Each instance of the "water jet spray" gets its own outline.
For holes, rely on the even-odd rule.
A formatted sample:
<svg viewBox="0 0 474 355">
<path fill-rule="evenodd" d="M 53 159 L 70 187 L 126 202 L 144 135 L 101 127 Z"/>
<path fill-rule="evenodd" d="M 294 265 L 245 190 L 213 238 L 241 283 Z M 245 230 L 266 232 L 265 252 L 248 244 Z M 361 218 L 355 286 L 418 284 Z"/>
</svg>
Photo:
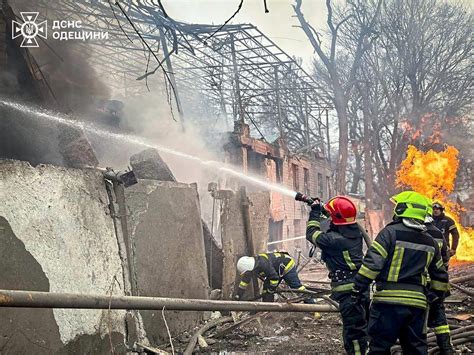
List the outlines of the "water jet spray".
<svg viewBox="0 0 474 355">
<path fill-rule="evenodd" d="M 68 116 L 51 112 L 20 103 L 6 100 L 0 98 L 0 105 L 19 111 L 23 113 L 35 116 L 51 122 L 81 129 L 87 132 L 94 133 L 106 139 L 115 139 L 142 147 L 153 148 L 161 152 L 170 154 L 187 160 L 194 161 L 206 168 L 213 171 L 217 171 L 226 174 L 231 175 L 239 179 L 247 182 L 282 194 L 294 198 L 297 193 L 281 185 L 266 181 L 254 176 L 248 175 L 220 162 L 208 160 L 204 160 L 198 157 L 147 141 L 145 138 L 132 135 L 111 132 L 97 126 L 90 122 L 71 120 Z"/>
</svg>

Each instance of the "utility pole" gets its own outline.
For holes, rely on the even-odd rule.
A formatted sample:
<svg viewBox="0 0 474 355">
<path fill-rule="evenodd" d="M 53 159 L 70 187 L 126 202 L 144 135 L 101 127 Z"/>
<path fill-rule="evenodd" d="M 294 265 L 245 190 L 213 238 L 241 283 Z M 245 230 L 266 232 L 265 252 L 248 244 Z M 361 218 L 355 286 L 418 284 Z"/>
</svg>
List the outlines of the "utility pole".
<svg viewBox="0 0 474 355">
<path fill-rule="evenodd" d="M 233 67 L 234 74 L 235 90 L 235 95 L 237 100 L 238 114 L 239 119 L 241 123 L 245 122 L 244 118 L 244 114 L 241 95 L 239 78 L 237 61 L 236 56 L 235 46 L 234 39 L 234 34 L 230 34 L 231 44 L 231 52 Z"/>
<path fill-rule="evenodd" d="M 169 54 L 169 52 L 166 41 L 165 34 L 163 29 L 160 25 L 159 27 L 160 39 L 164 57 L 166 58 L 165 63 L 166 61 L 167 73 L 169 78 L 172 86 L 170 95 L 174 94 L 176 100 L 176 104 L 182 129 L 184 132 L 184 116 L 182 106 L 180 99 L 173 69 Z"/>
</svg>

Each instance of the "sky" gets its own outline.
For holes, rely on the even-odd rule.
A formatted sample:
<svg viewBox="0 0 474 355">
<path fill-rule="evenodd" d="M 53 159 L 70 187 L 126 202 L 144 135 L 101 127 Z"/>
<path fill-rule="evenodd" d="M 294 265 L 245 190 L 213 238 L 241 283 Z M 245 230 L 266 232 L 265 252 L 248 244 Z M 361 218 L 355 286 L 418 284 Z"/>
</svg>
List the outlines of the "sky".
<svg viewBox="0 0 474 355">
<path fill-rule="evenodd" d="M 299 24 L 295 17 L 293 8 L 294 0 L 267 0 L 268 13 L 264 13 L 264 0 L 244 0 L 242 8 L 231 23 L 250 23 L 256 26 L 291 56 L 302 57 L 304 68 L 309 69 L 311 65 L 311 60 L 314 54 L 313 48 L 301 28 L 293 27 Z M 241 0 L 161 0 L 169 16 L 176 20 L 191 23 L 198 23 L 222 25 L 236 10 Z M 324 0 L 302 0 L 302 11 L 309 23 L 316 29 L 326 30 L 327 9 Z M 474 7 L 474 0 L 444 0 L 451 3 L 458 3 Z M 342 3 L 344 0 L 332 0 L 333 3 Z"/>
<path fill-rule="evenodd" d="M 242 8 L 231 23 L 235 24 L 244 23 L 251 23 L 257 27 L 291 56 L 302 57 L 304 68 L 309 68 L 313 54 L 313 50 L 302 29 L 295 27 L 299 24 L 297 18 L 294 17 L 293 0 L 267 0 L 267 6 L 270 12 L 264 13 L 264 0 L 244 0 Z M 176 20 L 191 23 L 200 23 L 221 25 L 235 12 L 241 0 L 162 0 L 163 5 L 169 16 Z M 324 28 L 327 14 L 324 0 L 303 0 L 302 11 L 308 21 L 316 28 Z"/>
</svg>

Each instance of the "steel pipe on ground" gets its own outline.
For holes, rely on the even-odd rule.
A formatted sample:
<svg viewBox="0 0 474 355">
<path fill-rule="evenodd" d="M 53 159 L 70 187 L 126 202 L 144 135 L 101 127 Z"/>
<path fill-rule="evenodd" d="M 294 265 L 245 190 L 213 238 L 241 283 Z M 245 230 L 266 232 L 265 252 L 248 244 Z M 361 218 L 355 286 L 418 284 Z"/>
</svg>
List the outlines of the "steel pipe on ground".
<svg viewBox="0 0 474 355">
<path fill-rule="evenodd" d="M 277 312 L 337 312 L 337 308 L 333 306 L 327 305 L 250 302 L 208 300 L 200 299 L 188 299 L 153 297 L 117 296 L 91 295 L 66 293 L 55 293 L 32 291 L 6 290 L 0 290 L 0 307 L 52 308 L 91 309 L 125 309 L 148 310 L 160 310 L 165 307 L 168 310 L 193 311 L 251 311 L 260 312 L 264 311 Z"/>
</svg>

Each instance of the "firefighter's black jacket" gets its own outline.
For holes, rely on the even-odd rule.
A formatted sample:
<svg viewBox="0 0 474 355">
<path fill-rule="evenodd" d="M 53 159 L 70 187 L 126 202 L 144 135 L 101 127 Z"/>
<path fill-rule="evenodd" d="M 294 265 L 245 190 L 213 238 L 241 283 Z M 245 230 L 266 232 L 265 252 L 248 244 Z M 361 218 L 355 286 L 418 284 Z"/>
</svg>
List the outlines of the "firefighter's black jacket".
<svg viewBox="0 0 474 355">
<path fill-rule="evenodd" d="M 437 243 L 440 250 L 441 256 L 446 267 L 449 262 L 448 247 L 446 241 L 442 232 L 431 222 L 429 223 L 425 223 L 425 224 L 427 228 L 427 232 L 434 238 Z"/>
<path fill-rule="evenodd" d="M 242 296 L 244 292 L 251 280 L 254 274 L 261 279 L 265 281 L 264 288 L 267 287 L 271 290 L 276 288 L 284 275 L 295 266 L 295 261 L 287 252 L 274 252 L 272 253 L 262 253 L 255 256 L 256 262 L 253 271 L 248 271 L 241 274 L 239 286 L 238 295 Z"/>
<path fill-rule="evenodd" d="M 422 224 L 410 219 L 398 219 L 384 227 L 370 247 L 355 278 L 355 289 L 363 291 L 367 289 L 371 282 L 375 280 L 376 284 L 376 290 L 373 298 L 373 302 L 411 306 L 425 309 L 427 304 L 428 275 L 430 279 L 430 289 L 442 298 L 449 289 L 447 272 L 443 262 L 437 242 L 426 232 L 426 227 Z"/>
<path fill-rule="evenodd" d="M 443 212 L 438 216 L 433 216 L 434 224 L 443 234 L 447 244 L 449 248 L 455 251 L 457 248 L 459 240 L 459 233 L 456 226 L 455 221 L 451 218 L 447 216 Z M 449 234 L 453 235 L 452 236 L 452 243 L 450 243 L 449 238 Z"/>
<path fill-rule="evenodd" d="M 328 232 L 321 232 L 320 223 L 322 218 L 321 213 L 318 209 L 313 208 L 310 214 L 309 220 L 307 224 L 306 235 L 307 240 L 318 247 L 322 250 L 322 259 L 326 264 L 329 271 L 329 275 L 333 292 L 351 292 L 353 284 L 353 278 L 362 263 L 363 253 L 363 238 L 358 225 L 354 224 L 341 226 L 337 226 L 331 223 Z"/>
</svg>

